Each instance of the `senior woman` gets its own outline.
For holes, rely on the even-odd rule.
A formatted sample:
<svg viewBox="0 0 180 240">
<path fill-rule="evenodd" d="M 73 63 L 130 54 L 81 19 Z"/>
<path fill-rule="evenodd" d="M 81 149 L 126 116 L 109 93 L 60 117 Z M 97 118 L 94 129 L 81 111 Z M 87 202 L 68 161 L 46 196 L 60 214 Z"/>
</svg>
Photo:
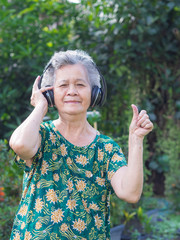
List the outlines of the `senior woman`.
<svg viewBox="0 0 180 240">
<path fill-rule="evenodd" d="M 15 218 L 10 240 L 45 239 L 49 240 L 62 239 L 85 239 L 110 239 L 110 193 L 115 192 L 119 198 L 132 203 L 137 202 L 141 196 L 143 185 L 143 138 L 152 130 L 153 126 L 147 114 L 143 109 L 139 114 L 136 106 L 132 104 L 133 115 L 129 133 L 129 146 L 128 165 L 120 147 L 109 137 L 101 134 L 90 125 L 87 120 L 87 110 L 92 103 L 92 91 L 98 88 L 97 98 L 102 98 L 100 75 L 91 57 L 83 51 L 77 50 L 55 53 L 46 67 L 43 78 L 37 77 L 33 86 L 31 100 L 34 109 L 28 117 L 13 133 L 10 140 L 10 145 L 19 157 L 15 161 L 24 168 L 23 195 Z M 50 105 L 55 104 L 59 115 L 58 119 L 42 123 L 48 109 L 47 95 L 48 91 L 53 99 Z M 40 82 L 41 88 L 37 87 Z"/>
</svg>

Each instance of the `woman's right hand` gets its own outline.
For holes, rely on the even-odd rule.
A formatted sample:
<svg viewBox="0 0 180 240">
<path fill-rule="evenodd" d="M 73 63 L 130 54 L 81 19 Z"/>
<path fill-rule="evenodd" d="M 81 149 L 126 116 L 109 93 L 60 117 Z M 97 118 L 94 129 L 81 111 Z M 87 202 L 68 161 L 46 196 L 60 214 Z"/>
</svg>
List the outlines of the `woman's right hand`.
<svg viewBox="0 0 180 240">
<path fill-rule="evenodd" d="M 45 107 L 47 111 L 48 107 L 48 103 L 46 99 L 42 93 L 48 90 L 54 89 L 53 88 L 53 86 L 39 89 L 38 84 L 40 80 L 40 78 L 42 77 L 38 76 L 35 81 L 33 85 L 31 99 L 30 97 L 31 102 L 30 102 L 32 106 L 36 107 L 37 105 L 41 105 Z"/>
<path fill-rule="evenodd" d="M 35 107 L 33 111 L 31 113 L 21 124 L 18 128 L 16 128 L 12 135 L 10 139 L 10 146 L 19 157 L 25 160 L 30 159 L 32 159 L 36 153 L 41 143 L 41 139 L 39 133 L 40 125 L 48 109 L 48 103 L 46 99 L 42 93 L 48 90 L 53 89 L 53 86 L 39 89 L 38 84 L 40 79 L 39 75 L 35 81 L 32 90 L 31 100 L 31 104 Z"/>
</svg>

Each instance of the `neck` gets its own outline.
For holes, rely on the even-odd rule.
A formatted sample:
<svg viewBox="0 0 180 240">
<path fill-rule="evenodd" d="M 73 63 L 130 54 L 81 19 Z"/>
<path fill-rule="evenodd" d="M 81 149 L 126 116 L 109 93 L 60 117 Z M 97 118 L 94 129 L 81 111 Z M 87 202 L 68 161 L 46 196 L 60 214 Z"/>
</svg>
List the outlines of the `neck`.
<svg viewBox="0 0 180 240">
<path fill-rule="evenodd" d="M 60 114 L 58 119 L 54 121 L 54 123 L 56 127 L 65 138 L 68 139 L 70 138 L 75 140 L 79 139 L 80 135 L 81 137 L 85 135 L 86 135 L 94 130 L 87 120 L 86 114 L 82 115 L 69 115 L 65 116 Z"/>
</svg>

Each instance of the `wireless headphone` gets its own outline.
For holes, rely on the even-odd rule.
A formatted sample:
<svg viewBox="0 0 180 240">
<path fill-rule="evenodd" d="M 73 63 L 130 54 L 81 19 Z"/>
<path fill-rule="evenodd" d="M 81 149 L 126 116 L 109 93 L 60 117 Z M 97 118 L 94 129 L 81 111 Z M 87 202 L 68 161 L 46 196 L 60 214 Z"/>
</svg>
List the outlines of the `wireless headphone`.
<svg viewBox="0 0 180 240">
<path fill-rule="evenodd" d="M 97 66 L 93 63 L 93 64 L 96 68 L 100 76 L 101 83 L 101 87 L 100 88 L 97 86 L 96 85 L 92 87 L 91 98 L 91 102 L 90 107 L 101 106 L 105 103 L 106 98 L 107 94 L 107 87 L 106 82 L 103 76 Z M 54 94 L 53 90 L 48 90 L 44 92 L 43 93 L 43 94 L 47 101 L 49 106 L 51 107 L 55 105 L 54 98 Z M 50 62 L 45 68 L 38 84 L 39 89 L 41 89 L 44 76 L 47 71 L 52 67 L 52 63 Z M 44 86 L 47 87 L 51 86 L 52 85 L 48 84 Z"/>
<path fill-rule="evenodd" d="M 54 94 L 53 90 L 48 90 L 44 92 L 43 93 L 43 94 L 47 101 L 49 106 L 52 107 L 55 105 L 54 100 Z M 44 76 L 47 70 L 51 68 L 49 67 L 52 67 L 52 65 L 50 62 L 45 68 L 42 75 L 41 75 L 38 85 L 39 89 L 41 89 Z M 53 85 L 48 84 L 46 85 L 45 86 L 45 87 L 49 87 Z"/>
</svg>

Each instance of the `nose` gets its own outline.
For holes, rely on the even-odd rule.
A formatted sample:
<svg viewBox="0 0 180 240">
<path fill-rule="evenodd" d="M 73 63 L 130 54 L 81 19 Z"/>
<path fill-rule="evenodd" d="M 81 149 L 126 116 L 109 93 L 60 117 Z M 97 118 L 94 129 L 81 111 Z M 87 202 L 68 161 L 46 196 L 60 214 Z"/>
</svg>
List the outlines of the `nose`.
<svg viewBox="0 0 180 240">
<path fill-rule="evenodd" d="M 76 86 L 74 84 L 70 84 L 67 91 L 67 95 L 77 95 L 78 93 Z"/>
</svg>

